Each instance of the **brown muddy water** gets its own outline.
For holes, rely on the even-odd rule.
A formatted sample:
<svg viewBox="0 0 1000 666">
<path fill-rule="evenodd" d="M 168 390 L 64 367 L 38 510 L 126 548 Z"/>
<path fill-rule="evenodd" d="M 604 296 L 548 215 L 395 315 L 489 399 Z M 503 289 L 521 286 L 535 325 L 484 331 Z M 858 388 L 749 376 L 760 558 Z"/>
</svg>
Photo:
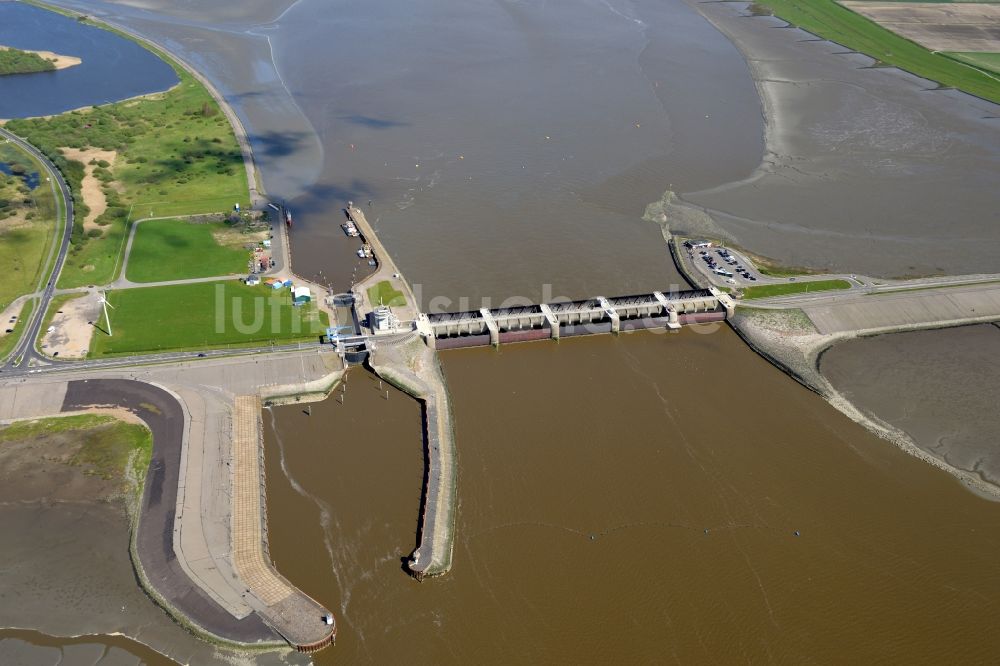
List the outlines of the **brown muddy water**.
<svg viewBox="0 0 1000 666">
<path fill-rule="evenodd" d="M 699 2 L 700 11 L 730 37 L 747 58 L 763 96 L 768 117 L 767 156 L 752 177 L 696 193 L 689 191 L 682 198 L 708 209 L 715 223 L 701 233 L 727 233 L 745 247 L 788 264 L 878 276 L 991 273 L 998 271 L 1000 246 L 1000 187 L 1000 106 L 888 67 L 879 67 L 870 59 L 769 17 L 750 17 L 743 2 Z"/>
<path fill-rule="evenodd" d="M 145 0 L 141 3 L 67 0 L 66 4 L 131 25 L 191 61 L 225 92 L 248 126 L 268 194 L 289 201 L 295 217 L 292 248 L 296 272 L 313 279 L 322 270 L 338 290 L 346 290 L 354 273 L 357 241 L 343 236 L 340 209 L 349 199 L 370 208 L 365 212 L 426 304 L 434 297 L 451 298 L 451 309 L 478 307 L 485 297 L 495 304 L 512 295 L 538 301 L 544 295 L 574 297 L 639 293 L 677 284 L 658 227 L 641 219 L 648 203 L 659 200 L 667 187 L 682 191 L 708 188 L 748 176 L 759 163 L 764 150 L 761 108 L 748 68 L 735 46 L 682 0 L 495 1 L 401 0 L 373 3 L 314 0 L 251 4 L 239 20 L 217 6 L 206 13 L 188 3 Z"/>
<path fill-rule="evenodd" d="M 277 408 L 265 420 L 271 553 L 283 574 L 338 613 L 338 645 L 317 656 L 317 663 L 385 663 L 405 658 L 414 663 L 605 662 L 988 662 L 1000 646 L 991 621 L 1000 607 L 1000 572 L 995 565 L 1000 508 L 967 492 L 957 481 L 876 438 L 740 345 L 728 328 L 707 335 L 687 329 L 676 335 L 637 334 L 444 353 L 441 357 L 454 403 L 459 459 L 459 506 L 453 571 L 443 578 L 417 583 L 402 571 L 402 561 L 415 545 L 423 469 L 419 406 L 360 370 L 351 370 L 343 405 L 335 398 L 314 406 L 309 417 L 297 406 Z"/>
</svg>

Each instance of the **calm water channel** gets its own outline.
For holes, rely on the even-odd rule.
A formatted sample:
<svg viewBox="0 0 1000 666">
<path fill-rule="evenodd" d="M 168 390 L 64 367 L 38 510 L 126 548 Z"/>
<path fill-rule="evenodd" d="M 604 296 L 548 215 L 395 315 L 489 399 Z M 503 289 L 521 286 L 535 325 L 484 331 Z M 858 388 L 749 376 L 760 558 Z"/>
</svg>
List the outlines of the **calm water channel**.
<svg viewBox="0 0 1000 666">
<path fill-rule="evenodd" d="M 176 663 L 142 644 L 121 636 L 85 636 L 77 638 L 58 638 L 34 631 L 20 630 L 0 630 L 0 661 L 9 666 L 32 666 L 42 664 L 57 664 L 61 666 L 125 666 L 129 665 L 170 666 Z"/>
<path fill-rule="evenodd" d="M 992 626 L 1000 598 L 998 507 L 967 492 L 952 478 L 880 441 L 764 362 L 725 328 L 710 333 L 642 334 L 442 354 L 457 425 L 460 500 L 454 570 L 444 578 L 417 584 L 401 567 L 415 545 L 424 465 L 418 405 L 359 369 L 351 370 L 346 397 L 312 406 L 312 417 L 291 406 L 265 413 L 270 549 L 279 570 L 338 614 L 339 639 L 317 663 L 625 662 L 990 661 L 1000 645 Z M 640 217 L 664 190 L 701 190 L 748 176 L 763 155 L 761 109 L 747 66 L 733 45 L 683 1 L 639 0 L 348 3 L 317 0 L 212 5 L 146 0 L 140 3 L 66 2 L 116 18 L 171 47 L 211 76 L 248 121 L 269 193 L 293 200 L 295 269 L 344 288 L 355 271 L 354 246 L 336 226 L 343 201 L 372 202 L 370 216 L 427 305 L 478 305 L 481 298 L 618 295 L 678 284 L 658 228 Z"/>
<path fill-rule="evenodd" d="M 0 2 L 0 45 L 24 49 L 50 51 L 83 59 L 81 64 L 59 71 L 0 77 L 0 118 L 6 119 L 56 114 L 81 107 L 117 101 L 140 95 L 162 91 L 177 83 L 178 79 L 172 68 L 153 54 L 131 41 L 104 30 L 82 24 L 74 19 L 19 2 Z"/>
</svg>

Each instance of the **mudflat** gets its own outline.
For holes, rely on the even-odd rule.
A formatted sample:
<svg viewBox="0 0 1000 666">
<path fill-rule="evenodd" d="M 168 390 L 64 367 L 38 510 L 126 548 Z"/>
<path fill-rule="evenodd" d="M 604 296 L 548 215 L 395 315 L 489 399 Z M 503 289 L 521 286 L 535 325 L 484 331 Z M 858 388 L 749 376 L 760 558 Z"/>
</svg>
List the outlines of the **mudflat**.
<svg viewBox="0 0 1000 666">
<path fill-rule="evenodd" d="M 821 370 L 831 383 L 858 407 L 905 431 L 919 448 L 950 465 L 977 475 L 989 484 L 1000 485 L 1000 423 L 994 411 L 1000 402 L 1000 387 L 995 380 L 1000 374 L 1000 326 L 984 324 L 948 329 L 902 333 L 857 339 L 837 345 L 826 352 L 821 359 Z"/>
<path fill-rule="evenodd" d="M 681 196 L 707 211 L 715 231 L 781 263 L 881 276 L 984 273 L 994 271 L 1000 246 L 1000 225 L 996 225 L 996 211 L 1000 209 L 1000 134 L 1000 107 L 954 90 L 937 90 L 936 84 L 891 68 L 872 68 L 873 60 L 817 38 L 771 17 L 751 17 L 736 3 L 701 3 L 698 8 L 737 45 L 748 59 L 767 113 L 767 153 L 763 164 L 749 179 Z"/>
<path fill-rule="evenodd" d="M 111 500 L 120 494 L 122 487 L 121 477 L 111 478 L 96 472 L 92 466 L 79 460 L 88 435 L 75 431 L 62 431 L 30 438 L 0 441 L 0 503 L 13 502 L 98 502 Z M 97 427 L 101 431 L 109 428 L 111 424 Z"/>
</svg>

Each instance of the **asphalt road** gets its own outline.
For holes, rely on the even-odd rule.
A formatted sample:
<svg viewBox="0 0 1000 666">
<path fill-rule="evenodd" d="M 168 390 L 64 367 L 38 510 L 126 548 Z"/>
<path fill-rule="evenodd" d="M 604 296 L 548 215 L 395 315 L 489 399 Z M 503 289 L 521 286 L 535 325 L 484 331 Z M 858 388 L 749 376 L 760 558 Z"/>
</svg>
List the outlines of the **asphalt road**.
<svg viewBox="0 0 1000 666">
<path fill-rule="evenodd" d="M 54 264 L 45 287 L 41 293 L 38 306 L 33 312 L 31 320 L 3 369 L 26 368 L 32 359 L 36 357 L 35 345 L 58 279 L 65 261 L 69 248 L 73 225 L 74 213 L 71 191 L 57 168 L 36 148 L 19 137 L 0 127 L 0 136 L 17 145 L 35 157 L 42 165 L 50 182 L 58 186 L 57 205 L 57 229 L 62 222 L 63 233 Z"/>
<path fill-rule="evenodd" d="M 70 381 L 61 411 L 70 412 L 97 406 L 115 405 L 136 413 L 149 427 L 152 433 L 153 451 L 146 478 L 135 539 L 138 558 L 146 577 L 155 590 L 175 608 L 200 627 L 225 639 L 248 643 L 263 641 L 276 642 L 282 639 L 253 612 L 238 621 L 191 580 L 180 565 L 174 552 L 173 535 L 184 428 L 184 414 L 178 401 L 164 390 L 144 382 L 115 379 Z"/>
</svg>

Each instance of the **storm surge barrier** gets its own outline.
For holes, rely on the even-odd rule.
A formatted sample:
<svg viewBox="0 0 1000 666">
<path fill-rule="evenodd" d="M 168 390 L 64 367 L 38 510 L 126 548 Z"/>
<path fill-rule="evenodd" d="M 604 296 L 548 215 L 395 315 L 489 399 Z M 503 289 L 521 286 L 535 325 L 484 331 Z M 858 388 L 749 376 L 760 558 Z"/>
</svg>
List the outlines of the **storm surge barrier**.
<svg viewBox="0 0 1000 666">
<path fill-rule="evenodd" d="M 713 287 L 668 293 L 658 292 L 609 298 L 597 297 L 576 301 L 566 301 L 451 313 L 420 314 L 417 327 L 427 345 L 438 350 L 530 341 L 648 329 L 677 329 L 685 325 L 723 321 L 734 313 L 735 303 L 728 295 Z"/>
</svg>

